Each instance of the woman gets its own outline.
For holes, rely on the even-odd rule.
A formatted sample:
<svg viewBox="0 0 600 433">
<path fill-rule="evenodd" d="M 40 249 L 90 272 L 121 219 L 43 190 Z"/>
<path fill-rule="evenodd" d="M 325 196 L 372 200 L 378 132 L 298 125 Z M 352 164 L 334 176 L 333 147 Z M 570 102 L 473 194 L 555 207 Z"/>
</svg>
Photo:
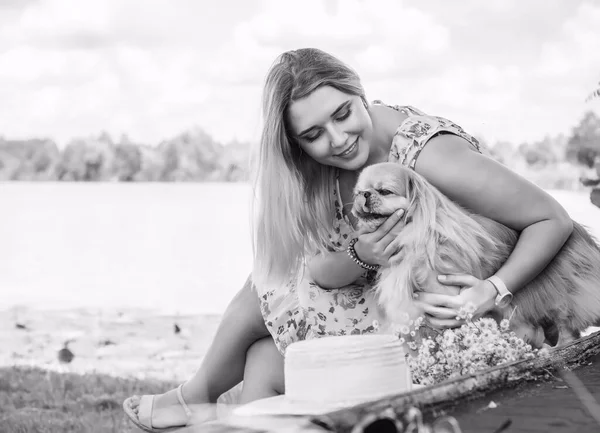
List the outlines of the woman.
<svg viewBox="0 0 600 433">
<path fill-rule="evenodd" d="M 184 405 L 214 402 L 219 395 L 244 379 L 241 400 L 245 402 L 283 392 L 283 354 L 288 344 L 297 340 L 335 334 L 377 332 L 377 322 L 381 320 L 371 288 L 371 277 L 377 266 L 387 262 L 395 252 L 388 246 L 401 227 L 400 215 L 394 215 L 373 232 L 356 233 L 353 228 L 355 222 L 350 212 L 353 188 L 359 171 L 366 166 L 385 161 L 396 161 L 414 169 L 455 202 L 515 229 L 522 233 L 513 253 L 496 275 L 514 293 L 539 273 L 559 250 L 572 231 L 572 222 L 565 210 L 545 192 L 481 153 L 477 141 L 452 122 L 427 115 L 412 107 L 389 106 L 379 103 L 369 104 L 356 72 L 334 57 L 317 49 L 301 49 L 283 53 L 272 67 L 266 79 L 263 97 L 264 129 L 255 159 L 254 248 L 255 259 L 252 277 L 256 292 L 249 280 L 228 307 L 211 347 L 196 374 L 181 387 L 158 396 L 135 397 L 125 402 L 148 426 L 161 427 L 184 425 L 189 421 Z M 476 317 L 493 307 L 497 292 L 492 283 L 467 275 L 446 276 L 443 283 L 468 287 L 456 296 L 423 294 L 420 300 L 431 324 L 440 327 L 452 327 L 461 324 L 456 318 L 458 309 L 470 302 L 476 306 Z"/>
</svg>

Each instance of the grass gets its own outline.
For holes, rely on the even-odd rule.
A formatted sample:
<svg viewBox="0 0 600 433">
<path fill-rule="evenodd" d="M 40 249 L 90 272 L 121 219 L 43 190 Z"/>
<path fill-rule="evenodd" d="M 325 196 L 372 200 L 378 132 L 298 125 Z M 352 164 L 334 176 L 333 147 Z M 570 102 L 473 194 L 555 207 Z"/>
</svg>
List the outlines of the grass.
<svg viewBox="0 0 600 433">
<path fill-rule="evenodd" d="M 0 432 L 29 433 L 71 432 L 75 433 L 100 432 L 140 432 L 128 419 L 122 409 L 122 401 L 132 394 L 150 394 L 161 393 L 177 384 L 155 380 L 126 379 L 100 374 L 90 374 L 58 373 L 37 368 L 21 367 L 0 368 Z"/>
</svg>

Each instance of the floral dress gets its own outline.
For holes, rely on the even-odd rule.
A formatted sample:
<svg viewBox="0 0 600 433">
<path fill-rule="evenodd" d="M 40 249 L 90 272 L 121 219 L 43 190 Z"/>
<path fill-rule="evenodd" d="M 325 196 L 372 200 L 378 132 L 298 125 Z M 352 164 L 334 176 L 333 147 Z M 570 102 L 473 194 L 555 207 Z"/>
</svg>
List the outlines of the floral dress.
<svg viewBox="0 0 600 433">
<path fill-rule="evenodd" d="M 352 284 L 336 289 L 323 289 L 312 281 L 306 268 L 295 280 L 276 290 L 259 293 L 262 313 L 267 327 L 272 335 L 280 352 L 284 354 L 288 345 L 295 341 L 332 335 L 346 335 L 372 333 L 383 327 L 381 312 L 373 289 L 374 272 L 367 272 Z M 398 127 L 392 141 L 388 161 L 397 162 L 413 169 L 417 158 L 429 139 L 440 133 L 448 133 L 460 136 L 467 140 L 477 152 L 481 152 L 478 141 L 453 122 L 440 117 L 430 116 L 411 106 L 389 106 L 407 115 L 406 119 Z M 343 212 L 340 197 L 339 181 L 336 181 L 336 187 L 332 199 L 335 204 L 335 218 L 330 238 L 332 251 L 345 251 L 349 243 L 355 236 L 355 232 L 350 222 Z M 382 104 L 379 100 L 375 104 Z"/>
</svg>

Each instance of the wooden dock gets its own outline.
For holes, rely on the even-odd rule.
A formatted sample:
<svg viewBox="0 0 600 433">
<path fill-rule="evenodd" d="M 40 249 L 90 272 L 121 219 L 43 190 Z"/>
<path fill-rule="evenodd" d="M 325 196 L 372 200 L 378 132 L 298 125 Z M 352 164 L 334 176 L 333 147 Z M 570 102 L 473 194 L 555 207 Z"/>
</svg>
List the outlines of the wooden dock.
<svg viewBox="0 0 600 433">
<path fill-rule="evenodd" d="M 564 368 L 572 369 L 593 395 L 600 401 L 600 331 L 567 345 L 553 350 L 549 356 L 507 364 L 431 386 L 315 417 L 231 417 L 216 423 L 184 429 L 189 432 L 235 432 L 245 433 L 268 432 L 296 432 L 300 433 L 339 432 L 357 433 L 363 431 L 356 426 L 365 426 L 379 418 L 395 419 L 398 426 L 406 425 L 405 418 L 410 407 L 416 407 L 421 411 L 426 422 L 430 422 L 442 415 L 453 415 L 459 422 L 463 433 L 496 432 L 503 425 L 508 425 L 505 432 L 549 432 L 553 433 L 582 432 L 600 432 L 600 426 L 571 388 L 571 383 L 560 378 L 559 372 Z"/>
</svg>

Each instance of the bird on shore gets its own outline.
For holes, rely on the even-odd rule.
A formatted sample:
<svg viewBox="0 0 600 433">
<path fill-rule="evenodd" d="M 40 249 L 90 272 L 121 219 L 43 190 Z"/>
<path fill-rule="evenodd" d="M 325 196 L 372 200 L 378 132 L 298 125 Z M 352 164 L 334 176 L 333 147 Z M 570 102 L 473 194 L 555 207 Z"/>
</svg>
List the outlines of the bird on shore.
<svg viewBox="0 0 600 433">
<path fill-rule="evenodd" d="M 174 332 L 175 334 L 179 334 L 181 331 L 181 330 L 180 326 L 176 323 L 174 325 Z"/>
<path fill-rule="evenodd" d="M 68 348 L 69 340 L 68 340 L 64 342 L 64 347 L 58 351 L 58 359 L 61 364 L 66 364 L 71 363 L 75 356 L 73 352 Z"/>
</svg>

